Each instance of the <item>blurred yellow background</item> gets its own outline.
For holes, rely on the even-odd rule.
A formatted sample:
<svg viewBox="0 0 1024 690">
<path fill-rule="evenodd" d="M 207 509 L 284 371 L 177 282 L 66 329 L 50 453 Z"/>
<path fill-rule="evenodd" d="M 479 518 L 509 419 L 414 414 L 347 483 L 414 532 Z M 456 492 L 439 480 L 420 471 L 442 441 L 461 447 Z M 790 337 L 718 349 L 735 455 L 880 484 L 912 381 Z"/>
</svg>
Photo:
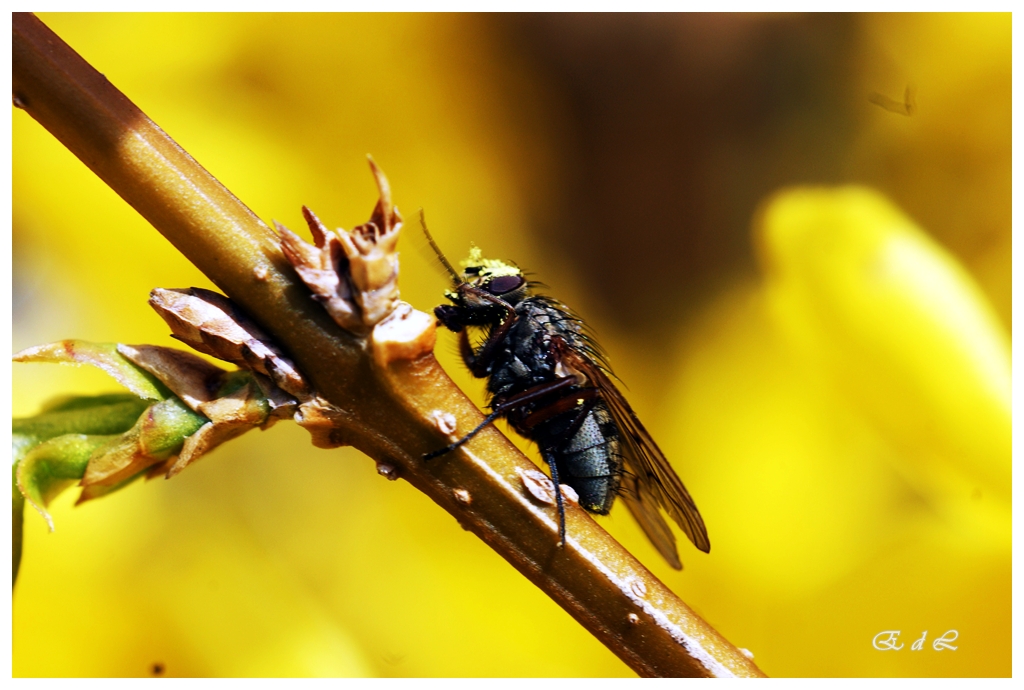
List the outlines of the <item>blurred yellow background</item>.
<svg viewBox="0 0 1024 690">
<path fill-rule="evenodd" d="M 329 225 L 350 228 L 368 218 L 377 197 L 363 156 L 370 152 L 389 177 L 397 204 L 409 220 L 423 206 L 437 240 L 455 262 L 474 241 L 489 255 L 515 260 L 592 323 L 635 408 L 698 501 L 714 547 L 707 557 L 684 543 L 682 573 L 664 564 L 620 505 L 601 522 L 692 607 L 772 676 L 1008 676 L 1011 670 L 1010 411 L 1010 15 L 448 15 L 40 14 L 41 19 L 105 75 L 262 218 L 302 230 L 300 207 L 306 203 Z M 53 535 L 35 513 L 26 514 L 24 558 L 13 602 L 14 676 L 146 676 L 158 664 L 172 676 L 631 676 L 630 670 L 488 548 L 405 482 L 388 482 L 355 450 L 316 451 L 303 430 L 283 423 L 223 446 L 173 481 L 149 481 L 73 510 L 74 490 L 56 500 Z M 13 113 L 14 349 L 65 338 L 176 345 L 145 301 L 151 287 L 213 286 L 133 211 L 24 112 Z M 53 396 L 115 389 L 99 371 L 19 364 L 13 371 L 13 414 L 26 417 Z M 428 259 L 414 219 L 402 238 L 402 297 L 426 311 L 441 301 L 445 278 Z M 439 334 L 438 357 L 457 381 L 483 405 L 483 385 L 464 372 L 451 337 Z M 872 93 L 900 103 L 909 84 L 916 106 L 909 116 L 878 106 Z M 901 630 L 901 650 L 873 649 L 876 633 Z M 935 651 L 930 642 L 955 628 L 957 650 Z M 924 649 L 910 647 L 927 630 Z"/>
</svg>

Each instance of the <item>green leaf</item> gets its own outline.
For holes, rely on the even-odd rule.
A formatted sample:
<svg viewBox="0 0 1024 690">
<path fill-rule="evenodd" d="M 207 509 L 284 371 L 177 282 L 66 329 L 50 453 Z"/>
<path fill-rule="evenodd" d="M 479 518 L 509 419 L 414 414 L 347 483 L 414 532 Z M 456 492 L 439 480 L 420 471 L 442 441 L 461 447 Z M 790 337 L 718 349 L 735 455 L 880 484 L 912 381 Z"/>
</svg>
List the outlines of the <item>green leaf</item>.
<svg viewBox="0 0 1024 690">
<path fill-rule="evenodd" d="M 118 392 L 91 396 L 65 395 L 50 399 L 41 408 L 39 414 L 51 412 L 63 412 L 81 410 L 130 401 L 141 400 L 138 396 L 131 393 L 124 393 Z"/>
<path fill-rule="evenodd" d="M 111 441 L 111 436 L 101 435 L 67 434 L 40 443 L 29 451 L 16 466 L 15 475 L 17 489 L 44 518 L 52 531 L 54 528 L 52 518 L 46 509 L 52 499 L 62 491 L 81 480 L 93 452 Z"/>
<path fill-rule="evenodd" d="M 119 393 L 96 396 L 84 396 L 62 399 L 56 403 L 52 403 L 40 414 L 27 418 L 14 419 L 12 425 L 12 435 L 14 458 L 15 463 L 40 442 L 66 434 L 109 435 L 123 433 L 132 427 L 150 403 L 129 393 Z"/>
<path fill-rule="evenodd" d="M 140 430 L 139 441 L 141 449 L 148 455 L 162 460 L 179 451 L 186 438 L 194 433 L 209 420 L 204 416 L 192 410 L 179 399 L 174 397 L 152 405 L 146 417 L 140 419 L 137 425 Z"/>
<path fill-rule="evenodd" d="M 65 340 L 58 342 L 28 348 L 14 355 L 13 360 L 19 362 L 34 362 L 86 364 L 102 369 L 138 397 L 150 400 L 162 400 L 170 395 L 166 387 L 150 374 L 136 366 L 118 352 L 116 343 L 95 343 L 79 340 Z"/>
<path fill-rule="evenodd" d="M 16 582 L 22 553 L 25 496 L 31 493 L 30 502 L 43 516 L 52 530 L 52 519 L 45 508 L 49 500 L 82 477 L 85 469 L 81 455 L 71 446 L 65 446 L 63 455 L 59 444 L 40 450 L 40 446 L 61 437 L 76 436 L 95 439 L 98 445 L 108 442 L 110 438 L 131 429 L 150 404 L 130 392 L 93 396 L 65 397 L 49 403 L 39 415 L 12 420 L 12 447 L 14 464 L 12 469 L 12 583 Z M 27 466 L 24 461 L 30 454 L 34 458 Z M 22 477 L 22 487 L 18 484 L 19 471 Z"/>
<path fill-rule="evenodd" d="M 120 352 L 117 345 L 70 340 L 26 349 L 14 356 L 14 361 L 88 364 L 102 369 L 132 392 L 62 398 L 50 402 L 34 417 L 13 420 L 12 433 L 14 467 L 12 501 L 13 545 L 13 575 L 16 580 L 22 551 L 22 528 L 25 499 L 42 514 L 52 532 L 54 525 L 46 506 L 62 491 L 80 481 L 83 488 L 78 503 L 112 493 L 130 483 L 175 456 L 184 453 L 184 465 L 245 430 L 265 424 L 273 407 L 247 372 L 221 372 L 213 366 L 197 366 L 175 350 L 139 346 L 125 348 L 146 360 L 137 365 Z M 197 398 L 189 401 L 210 414 L 210 418 L 192 409 L 157 378 L 162 372 Z M 212 385 L 209 369 L 217 373 L 217 397 L 210 400 L 208 387 Z M 186 442 L 193 435 L 187 452 L 182 453 Z M 205 434 L 196 433 L 205 426 Z"/>
<path fill-rule="evenodd" d="M 193 411 L 177 398 L 173 397 L 151 405 L 138 419 L 134 426 L 125 433 L 111 439 L 101 448 L 96 448 L 83 478 L 83 485 L 87 490 L 94 485 L 110 486 L 119 483 L 160 462 L 179 452 L 186 439 L 210 420 Z M 102 494 L 97 491 L 86 491 L 82 500 L 86 500 Z"/>
</svg>

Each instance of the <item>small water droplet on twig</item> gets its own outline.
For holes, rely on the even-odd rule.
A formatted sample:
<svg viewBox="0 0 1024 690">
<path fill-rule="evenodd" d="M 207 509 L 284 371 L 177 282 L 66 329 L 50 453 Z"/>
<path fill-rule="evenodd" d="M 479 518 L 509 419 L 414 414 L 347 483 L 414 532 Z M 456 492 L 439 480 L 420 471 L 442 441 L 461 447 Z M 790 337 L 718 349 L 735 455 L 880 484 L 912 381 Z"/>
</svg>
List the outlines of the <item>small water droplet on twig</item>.
<svg viewBox="0 0 1024 690">
<path fill-rule="evenodd" d="M 397 480 L 399 476 L 399 472 L 397 467 L 391 464 L 383 462 L 378 462 L 376 466 L 378 474 L 391 481 Z"/>
</svg>

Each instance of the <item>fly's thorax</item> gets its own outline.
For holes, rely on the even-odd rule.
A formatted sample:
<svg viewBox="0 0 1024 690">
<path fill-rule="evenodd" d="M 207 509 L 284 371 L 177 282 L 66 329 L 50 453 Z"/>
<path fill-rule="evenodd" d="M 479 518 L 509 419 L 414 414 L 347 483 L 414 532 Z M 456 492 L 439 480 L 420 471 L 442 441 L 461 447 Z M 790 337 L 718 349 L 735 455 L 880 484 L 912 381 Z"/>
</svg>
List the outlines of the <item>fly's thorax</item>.
<svg viewBox="0 0 1024 690">
<path fill-rule="evenodd" d="M 544 307 L 535 303 L 534 298 L 528 298 L 515 306 L 516 318 L 499 347 L 495 351 L 487 389 L 494 395 L 504 396 L 516 394 L 541 383 L 554 381 L 558 376 L 555 370 L 557 362 L 550 337 L 555 334 L 550 328 L 550 320 Z"/>
<path fill-rule="evenodd" d="M 518 327 L 521 323 L 517 322 L 512 328 L 503 345 L 495 354 L 488 382 L 488 391 L 494 395 L 507 396 L 522 392 L 538 384 L 555 380 L 554 365 L 548 349 L 540 345 L 539 339 L 524 334 Z"/>
</svg>

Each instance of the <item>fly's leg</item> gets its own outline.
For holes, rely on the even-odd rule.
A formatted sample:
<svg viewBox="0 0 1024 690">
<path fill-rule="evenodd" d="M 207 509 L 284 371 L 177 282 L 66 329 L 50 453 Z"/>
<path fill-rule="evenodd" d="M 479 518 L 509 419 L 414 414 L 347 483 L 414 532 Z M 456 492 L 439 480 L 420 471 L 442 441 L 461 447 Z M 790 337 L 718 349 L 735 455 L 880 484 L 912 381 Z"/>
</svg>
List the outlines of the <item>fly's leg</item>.
<svg viewBox="0 0 1024 690">
<path fill-rule="evenodd" d="M 540 384 L 509 398 L 494 408 L 492 412 L 475 428 L 459 440 L 441 449 L 425 454 L 422 459 L 427 460 L 443 455 L 456 449 L 465 443 L 500 416 L 517 407 L 547 396 L 554 392 L 570 387 L 576 383 L 575 378 L 571 377 L 564 377 L 551 382 Z"/>
<path fill-rule="evenodd" d="M 580 408 L 576 416 L 569 427 L 555 443 L 541 449 L 542 454 L 550 469 L 551 479 L 553 483 L 559 520 L 559 548 L 564 547 L 566 534 L 564 501 L 561 490 L 556 457 L 553 451 L 557 449 L 562 450 L 570 443 L 599 399 L 597 389 L 584 389 L 579 395 L 562 399 L 571 401 Z M 545 415 L 543 419 L 534 420 L 547 410 L 543 410 L 523 420 L 524 425 L 533 426 L 553 416 Z"/>
<path fill-rule="evenodd" d="M 476 427 L 459 440 L 443 448 L 427 453 L 423 455 L 423 460 L 430 460 L 455 450 L 475 436 L 480 431 L 502 415 L 504 410 L 496 409 L 490 414 Z"/>
<path fill-rule="evenodd" d="M 465 362 L 475 377 L 482 378 L 488 375 L 488 368 L 499 345 L 505 338 L 512 325 L 516 322 L 518 317 L 513 307 L 508 303 L 484 290 L 466 285 L 461 285 L 459 291 L 473 295 L 477 298 L 491 303 L 503 310 L 504 314 L 498 326 L 493 329 L 488 338 L 476 353 L 469 342 L 468 336 L 465 330 L 460 331 L 460 352 Z"/>
<path fill-rule="evenodd" d="M 551 454 L 549 449 L 544 449 L 542 454 L 549 466 L 554 490 L 559 522 L 559 541 L 557 545 L 560 548 L 564 548 L 566 531 L 565 524 L 565 511 L 563 497 L 560 488 L 560 484 L 558 474 L 557 463 Z"/>
</svg>

